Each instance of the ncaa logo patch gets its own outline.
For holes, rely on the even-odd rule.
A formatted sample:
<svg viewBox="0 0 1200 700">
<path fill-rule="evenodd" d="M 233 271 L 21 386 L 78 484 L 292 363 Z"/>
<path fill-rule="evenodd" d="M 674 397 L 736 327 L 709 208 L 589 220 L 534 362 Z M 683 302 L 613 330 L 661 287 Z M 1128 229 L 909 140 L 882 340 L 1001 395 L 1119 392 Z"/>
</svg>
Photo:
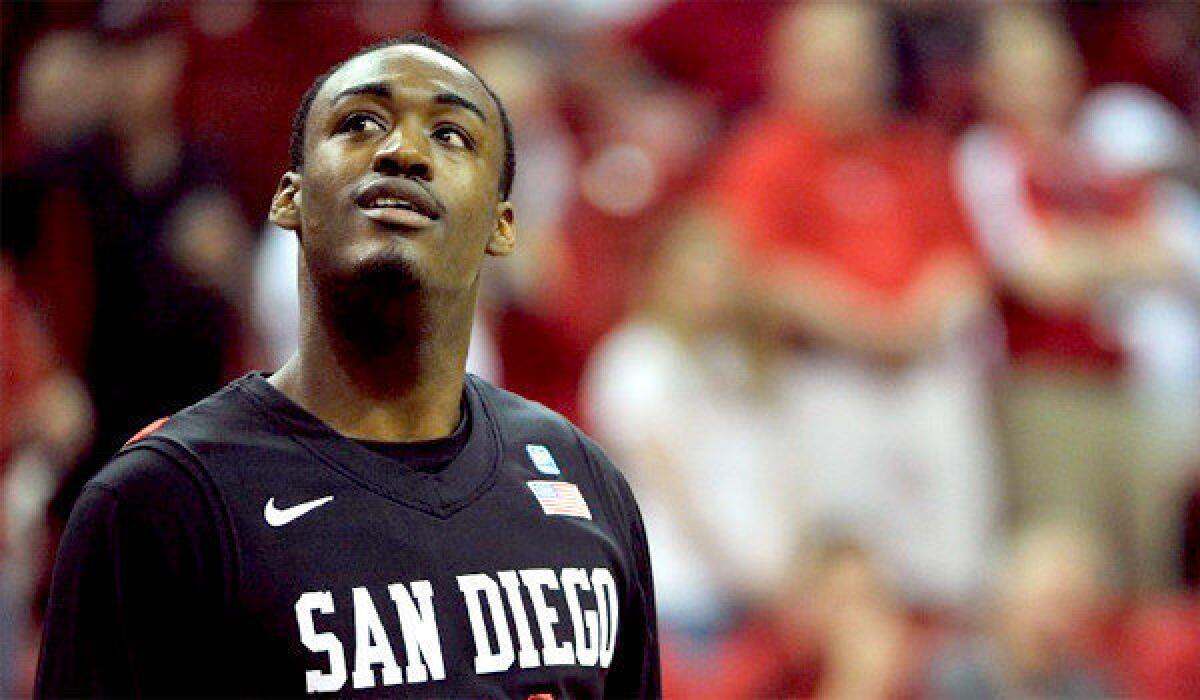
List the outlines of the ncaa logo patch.
<svg viewBox="0 0 1200 700">
<path fill-rule="evenodd" d="M 526 444 L 526 451 L 530 459 L 534 466 L 540 473 L 550 475 L 561 475 L 561 471 L 551 453 L 545 446 L 538 444 Z"/>
</svg>

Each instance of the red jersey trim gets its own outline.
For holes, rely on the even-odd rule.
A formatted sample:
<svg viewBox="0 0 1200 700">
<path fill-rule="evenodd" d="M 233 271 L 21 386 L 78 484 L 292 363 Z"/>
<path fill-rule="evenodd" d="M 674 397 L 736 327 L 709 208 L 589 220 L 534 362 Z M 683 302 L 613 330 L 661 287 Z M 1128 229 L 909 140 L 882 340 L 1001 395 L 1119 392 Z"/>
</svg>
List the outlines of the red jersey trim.
<svg viewBox="0 0 1200 700">
<path fill-rule="evenodd" d="M 169 417 L 162 417 L 152 422 L 144 427 L 131 437 L 125 444 L 127 446 L 143 439 L 162 427 L 169 419 Z"/>
</svg>

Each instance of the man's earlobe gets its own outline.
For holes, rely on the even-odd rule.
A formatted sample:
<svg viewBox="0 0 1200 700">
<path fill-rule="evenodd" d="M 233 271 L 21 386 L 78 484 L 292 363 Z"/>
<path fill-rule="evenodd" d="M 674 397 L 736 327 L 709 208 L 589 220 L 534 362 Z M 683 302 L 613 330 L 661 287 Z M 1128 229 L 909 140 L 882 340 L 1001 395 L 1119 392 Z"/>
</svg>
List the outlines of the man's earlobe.
<svg viewBox="0 0 1200 700">
<path fill-rule="evenodd" d="M 513 207 L 510 201 L 499 202 L 497 209 L 496 224 L 488 243 L 486 251 L 489 255 L 498 256 L 505 256 L 510 254 L 515 246 L 516 231 Z"/>
<path fill-rule="evenodd" d="M 290 171 L 282 176 L 272 200 L 269 216 L 270 221 L 281 228 L 294 231 L 299 233 L 301 220 L 299 208 L 301 195 L 300 187 L 302 179 L 300 174 Z"/>
</svg>

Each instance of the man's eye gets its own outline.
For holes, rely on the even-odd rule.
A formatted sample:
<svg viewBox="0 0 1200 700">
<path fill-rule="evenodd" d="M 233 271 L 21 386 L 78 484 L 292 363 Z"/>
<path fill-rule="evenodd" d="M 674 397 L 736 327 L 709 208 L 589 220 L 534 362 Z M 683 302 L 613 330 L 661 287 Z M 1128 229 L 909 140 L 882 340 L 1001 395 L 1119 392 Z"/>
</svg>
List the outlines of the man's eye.
<svg viewBox="0 0 1200 700">
<path fill-rule="evenodd" d="M 473 149 L 474 145 L 468 136 L 459 128 L 452 126 L 441 126 L 434 130 L 433 137 L 437 140 L 447 145 L 457 148 Z"/>
<path fill-rule="evenodd" d="M 341 124 L 338 129 L 338 133 L 364 133 L 384 130 L 383 122 L 373 115 L 362 113 L 355 113 L 346 118 Z"/>
</svg>

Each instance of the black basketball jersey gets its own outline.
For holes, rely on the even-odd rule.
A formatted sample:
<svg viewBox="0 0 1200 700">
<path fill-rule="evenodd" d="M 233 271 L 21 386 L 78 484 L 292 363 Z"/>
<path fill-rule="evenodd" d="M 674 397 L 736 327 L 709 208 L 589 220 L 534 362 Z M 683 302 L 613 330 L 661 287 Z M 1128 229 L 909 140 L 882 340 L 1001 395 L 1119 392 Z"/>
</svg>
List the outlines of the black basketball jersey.
<svg viewBox="0 0 1200 700">
<path fill-rule="evenodd" d="M 464 405 L 470 413 L 469 434 L 457 458 L 440 471 L 413 469 L 334 431 L 277 391 L 259 374 L 251 373 L 131 443 L 89 484 L 73 512 L 59 548 L 37 681 L 39 696 L 118 695 L 291 696 L 322 693 L 353 697 L 561 698 L 658 696 L 658 651 L 650 567 L 641 519 L 628 485 L 596 445 L 561 416 L 468 374 Z"/>
</svg>

